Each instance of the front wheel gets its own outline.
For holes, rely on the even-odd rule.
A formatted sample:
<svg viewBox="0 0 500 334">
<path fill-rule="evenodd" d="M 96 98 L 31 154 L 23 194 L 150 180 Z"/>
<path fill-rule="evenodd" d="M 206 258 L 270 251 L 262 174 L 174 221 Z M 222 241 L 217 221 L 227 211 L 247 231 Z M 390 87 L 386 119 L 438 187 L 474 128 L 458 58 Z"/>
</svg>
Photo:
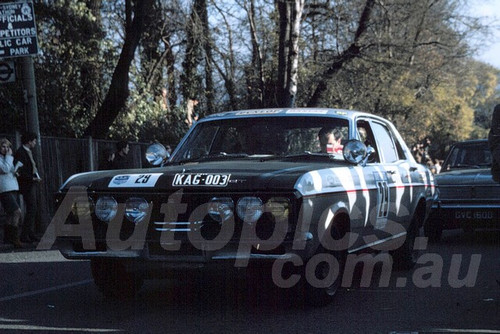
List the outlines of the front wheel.
<svg viewBox="0 0 500 334">
<path fill-rule="evenodd" d="M 443 229 L 441 223 L 438 219 L 434 218 L 430 218 L 428 219 L 427 219 L 424 225 L 424 236 L 427 237 L 430 242 L 436 242 L 440 241 L 442 234 Z"/>
<path fill-rule="evenodd" d="M 305 280 L 305 295 L 307 303 L 313 306 L 323 306 L 331 303 L 341 287 L 342 281 L 347 255 L 347 250 L 338 250 L 332 251 L 320 246 L 313 257 L 309 259 L 304 267 L 304 273 L 303 277 Z M 334 238 L 339 239 L 339 235 L 334 230 Z"/>
<path fill-rule="evenodd" d="M 143 278 L 133 273 L 127 272 L 124 264 L 117 260 L 101 259 L 91 259 L 91 269 L 93 278 L 96 285 L 100 291 L 106 298 L 121 299 L 126 299 L 134 297 L 137 292 L 143 285 Z"/>
<path fill-rule="evenodd" d="M 391 252 L 395 269 L 400 270 L 407 270 L 412 269 L 415 265 L 419 254 L 419 250 L 415 248 L 415 239 L 419 236 L 420 232 L 421 221 L 422 217 L 418 214 L 418 210 L 413 216 L 408 229 L 404 243 L 401 247 Z"/>
</svg>

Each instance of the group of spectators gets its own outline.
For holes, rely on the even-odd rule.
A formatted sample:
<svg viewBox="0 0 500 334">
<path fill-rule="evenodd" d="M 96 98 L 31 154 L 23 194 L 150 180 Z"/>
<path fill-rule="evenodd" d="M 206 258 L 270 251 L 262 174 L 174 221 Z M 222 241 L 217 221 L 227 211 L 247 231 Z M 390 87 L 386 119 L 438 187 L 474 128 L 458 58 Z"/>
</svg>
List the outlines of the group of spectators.
<svg viewBox="0 0 500 334">
<path fill-rule="evenodd" d="M 5 138 L 0 138 L 0 202 L 6 214 L 6 221 L 4 225 L 4 243 L 8 243 L 13 245 L 17 248 L 22 248 L 24 243 L 32 243 L 40 240 L 35 233 L 35 223 L 37 215 L 38 204 L 37 199 L 37 186 L 42 181 L 38 169 L 34 149 L 37 144 L 37 135 L 33 133 L 25 133 L 22 137 L 22 144 L 14 153 L 11 142 Z M 21 206 L 24 201 L 25 213 L 23 218 Z"/>
<path fill-rule="evenodd" d="M 40 176 L 34 149 L 37 144 L 37 135 L 33 133 L 24 133 L 21 139 L 22 145 L 14 152 L 11 142 L 6 138 L 0 138 L 0 203 L 5 213 L 4 234 L 4 243 L 11 244 L 17 248 L 23 248 L 23 244 L 36 242 L 40 240 L 35 232 L 35 225 L 38 213 L 38 184 L 43 180 Z M 116 150 L 108 150 L 98 169 L 123 169 L 132 168 L 132 163 L 129 155 L 130 147 L 128 141 L 119 141 L 116 146 Z M 22 209 L 24 205 L 24 216 Z"/>
<path fill-rule="evenodd" d="M 431 142 L 430 138 L 425 138 L 423 142 L 415 144 L 412 148 L 412 153 L 416 161 L 421 164 L 425 165 L 435 174 L 440 173 L 443 161 L 437 158 L 433 158 L 431 155 Z"/>
<path fill-rule="evenodd" d="M 125 169 L 133 167 L 129 156 L 130 146 L 127 141 L 121 140 L 116 145 L 116 150 L 108 149 L 104 150 L 104 154 L 99 164 L 99 170 Z"/>
</svg>

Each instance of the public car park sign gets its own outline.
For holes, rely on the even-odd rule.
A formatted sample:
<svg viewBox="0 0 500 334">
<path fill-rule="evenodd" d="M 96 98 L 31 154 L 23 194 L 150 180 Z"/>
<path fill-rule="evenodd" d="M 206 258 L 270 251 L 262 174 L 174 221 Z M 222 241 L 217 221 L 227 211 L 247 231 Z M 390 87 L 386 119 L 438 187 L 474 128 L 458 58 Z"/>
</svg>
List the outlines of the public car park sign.
<svg viewBox="0 0 500 334">
<path fill-rule="evenodd" d="M 37 38 L 33 3 L 29 1 L 22 1 L 24 2 L 0 3 L 0 58 L 6 58 L 36 55 L 38 52 Z"/>
</svg>

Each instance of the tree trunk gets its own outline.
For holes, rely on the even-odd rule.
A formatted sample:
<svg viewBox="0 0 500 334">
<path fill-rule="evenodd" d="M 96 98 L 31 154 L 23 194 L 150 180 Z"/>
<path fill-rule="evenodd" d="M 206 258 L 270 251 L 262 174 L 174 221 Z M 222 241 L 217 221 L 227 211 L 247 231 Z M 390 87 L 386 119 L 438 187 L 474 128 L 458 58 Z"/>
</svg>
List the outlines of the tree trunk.
<svg viewBox="0 0 500 334">
<path fill-rule="evenodd" d="M 81 67 L 81 73 L 82 89 L 81 102 L 84 107 L 83 111 L 89 115 L 94 115 L 97 111 L 99 107 L 101 92 L 101 90 L 98 84 L 101 80 L 101 76 L 102 70 L 96 62 L 84 62 Z M 101 12 L 102 0 L 88 0 L 87 5 L 96 19 L 95 24 L 90 27 L 87 36 L 91 44 L 90 47 L 89 58 L 96 57 L 100 54 L 100 47 L 99 42 L 103 39 L 105 34 L 103 30 L 101 19 Z M 83 114 L 77 115 L 83 118 Z"/>
<path fill-rule="evenodd" d="M 134 55 L 136 49 L 138 45 L 145 26 L 145 15 L 152 9 L 154 0 L 145 0 L 137 1 L 133 10 L 131 0 L 126 0 L 126 7 L 127 17 L 126 34 L 125 39 L 119 59 L 114 71 L 108 92 L 104 100 L 95 117 L 91 122 L 85 131 L 86 136 L 91 136 L 95 138 L 104 138 L 107 134 L 111 125 L 122 110 L 126 106 L 126 101 L 129 96 L 129 71 Z"/>
<path fill-rule="evenodd" d="M 280 19 L 279 30 L 278 79 L 278 88 L 277 97 L 278 105 L 282 107 L 293 107 L 295 102 L 295 97 L 297 92 L 298 76 L 299 47 L 298 45 L 300 33 L 300 29 L 302 16 L 305 0 L 296 0 L 290 1 L 282 0 L 278 0 L 278 10 Z"/>
<path fill-rule="evenodd" d="M 360 55 L 360 48 L 358 44 L 362 35 L 366 32 L 371 15 L 376 0 L 366 0 L 366 2 L 358 23 L 358 27 L 354 37 L 353 43 L 343 52 L 336 57 L 330 67 L 325 70 L 319 77 L 318 81 L 318 85 L 315 90 L 307 105 L 309 107 L 315 107 L 319 106 L 322 99 L 328 88 L 328 81 L 332 79 L 336 73 L 340 70 L 345 63 L 350 61 Z"/>
<path fill-rule="evenodd" d="M 251 63 L 252 65 L 248 72 L 247 79 L 249 81 L 247 85 L 251 90 L 248 95 L 249 97 L 249 107 L 261 107 L 263 103 L 264 99 L 263 95 L 265 90 L 262 53 L 261 48 L 258 41 L 256 24 L 255 19 L 255 5 L 254 0 L 250 0 L 249 8 L 246 8 L 247 16 L 249 21 L 252 46 L 252 56 Z"/>
<path fill-rule="evenodd" d="M 276 102 L 277 106 L 283 106 L 287 105 L 286 100 L 286 93 L 287 83 L 289 79 L 288 75 L 290 74 L 289 68 L 288 57 L 290 44 L 291 8 L 290 2 L 285 0 L 277 0 L 277 5 L 279 16 L 279 35 L 278 58 L 278 77 L 276 97 Z"/>
<path fill-rule="evenodd" d="M 204 37 L 205 65 L 205 86 L 206 108 L 206 114 L 212 114 L 215 112 L 214 101 L 214 95 L 213 70 L 213 60 L 212 51 L 213 43 L 211 35 L 208 21 L 207 4 L 206 0 L 198 0 L 199 2 L 198 9 Z"/>
<path fill-rule="evenodd" d="M 287 107 L 295 107 L 295 98 L 297 93 L 299 64 L 299 43 L 300 29 L 305 0 L 295 0 L 292 12 L 291 32 L 290 36 L 291 38 L 288 59 L 289 67 L 289 79 L 286 86 L 285 97 L 283 105 Z"/>
</svg>

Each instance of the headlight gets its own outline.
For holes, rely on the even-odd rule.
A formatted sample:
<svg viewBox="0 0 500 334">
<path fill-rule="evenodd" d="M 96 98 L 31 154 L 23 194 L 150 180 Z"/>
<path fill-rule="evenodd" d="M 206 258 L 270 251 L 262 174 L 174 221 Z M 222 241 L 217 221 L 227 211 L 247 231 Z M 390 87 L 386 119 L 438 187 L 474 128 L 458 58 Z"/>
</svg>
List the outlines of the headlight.
<svg viewBox="0 0 500 334">
<path fill-rule="evenodd" d="M 75 216 L 80 217 L 87 216 L 91 214 L 94 210 L 94 203 L 90 197 L 77 197 L 73 203 L 72 208 L 72 212 Z"/>
<path fill-rule="evenodd" d="M 128 220 L 136 224 L 142 221 L 148 212 L 149 205 L 147 201 L 143 198 L 135 197 L 131 197 L 126 201 L 125 208 L 125 215 Z"/>
<path fill-rule="evenodd" d="M 257 197 L 243 197 L 238 200 L 237 207 L 237 211 L 238 217 L 247 223 L 254 223 L 260 218 L 263 213 L 263 204 L 261 199 Z"/>
<path fill-rule="evenodd" d="M 114 198 L 109 196 L 103 196 L 105 197 L 100 197 L 97 201 L 95 207 L 95 213 L 98 219 L 102 221 L 107 222 L 111 221 L 116 215 L 118 207 L 118 204 Z"/>
<path fill-rule="evenodd" d="M 227 197 L 220 197 L 222 198 L 213 197 L 209 203 L 208 208 L 208 213 L 211 218 L 218 222 L 226 221 L 233 217 L 234 207 L 234 203 L 232 199 Z"/>
</svg>

